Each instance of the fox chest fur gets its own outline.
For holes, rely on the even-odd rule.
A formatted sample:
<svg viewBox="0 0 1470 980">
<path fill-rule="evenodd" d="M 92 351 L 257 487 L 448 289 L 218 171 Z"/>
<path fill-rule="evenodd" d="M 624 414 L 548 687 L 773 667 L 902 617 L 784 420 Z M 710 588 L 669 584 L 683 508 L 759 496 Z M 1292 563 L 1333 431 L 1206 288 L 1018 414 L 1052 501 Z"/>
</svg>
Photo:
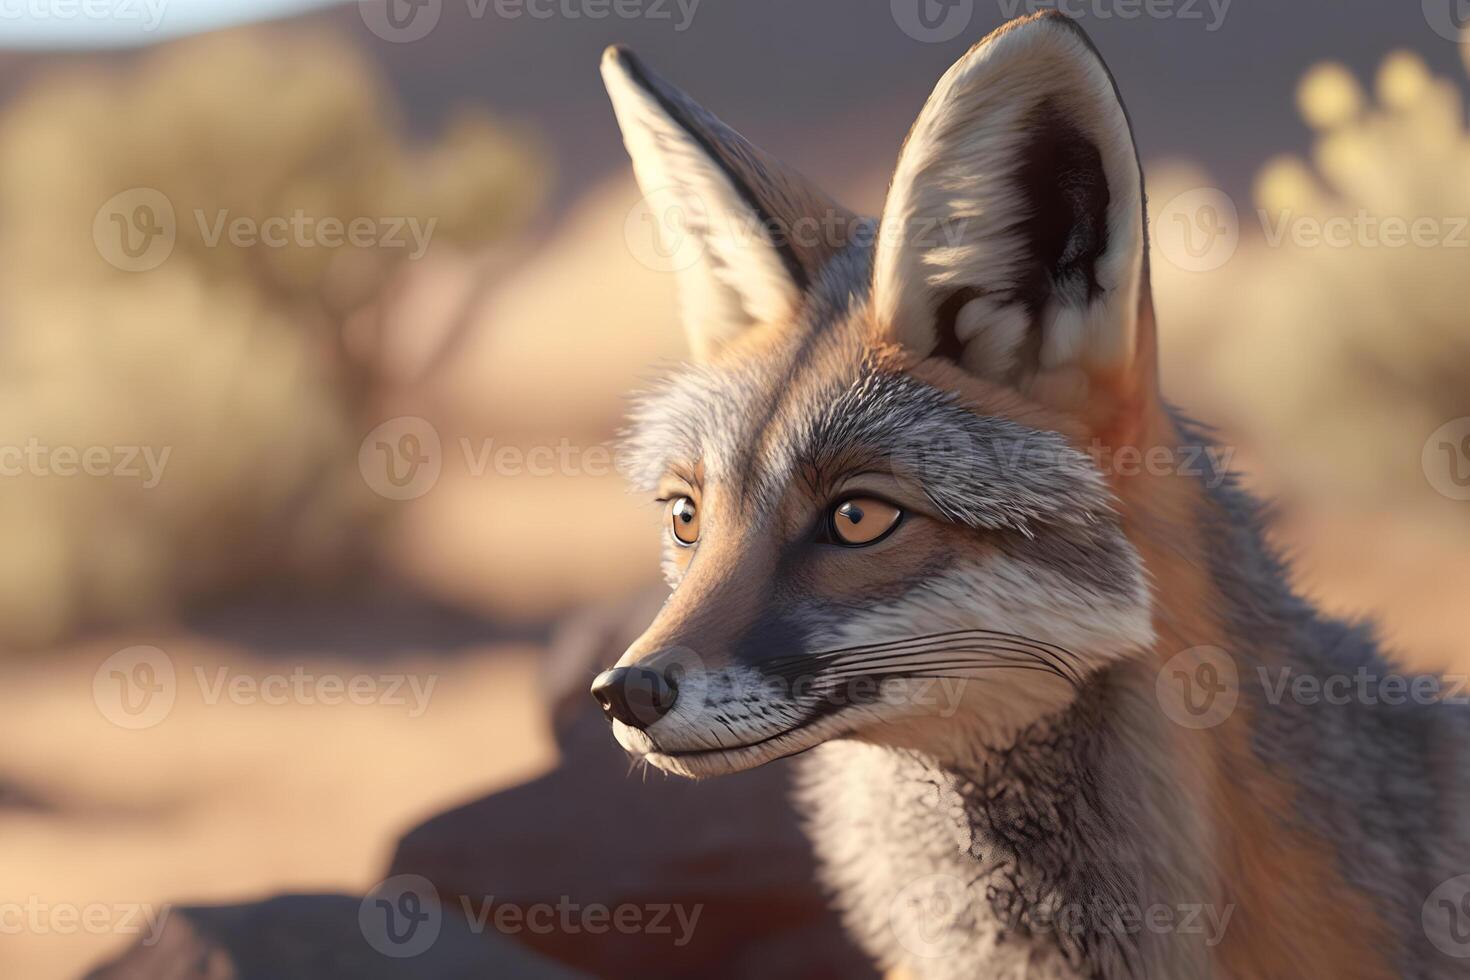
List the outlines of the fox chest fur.
<svg viewBox="0 0 1470 980">
<path fill-rule="evenodd" d="M 1228 906 L 1198 900 L 1174 902 L 1169 895 L 1202 897 L 1203 879 L 1183 870 L 1200 863 L 1183 837 L 1189 821 L 1171 826 L 1154 809 L 1143 777 L 1107 759 L 1109 735 L 1096 703 L 1106 692 L 1095 690 L 1069 712 L 1033 726 L 1001 749 L 978 742 L 969 758 L 941 763 L 918 752 L 847 741 L 829 742 L 803 761 L 800 798 L 818 857 L 851 932 L 881 964 L 905 967 L 914 977 L 1091 978 L 1203 975 L 1211 947 L 1219 944 L 1233 911 Z M 1161 857 L 1174 854 L 1179 862 L 1171 869 L 1162 867 Z"/>
<path fill-rule="evenodd" d="M 1063 816 L 1047 802 L 1037 807 L 1025 787 L 986 788 L 913 755 L 858 743 L 829 743 L 804 762 L 804 804 L 813 841 L 850 933 L 885 967 L 904 966 L 914 977 L 940 980 L 982 976 L 1070 980 L 1098 975 L 1098 959 L 1118 954 L 1085 948 L 1056 933 L 1048 914 L 1064 904 L 1064 881 L 1044 870 L 1057 856 L 1045 839 L 1046 825 Z M 994 821 L 999 812 L 1016 832 L 1024 820 L 1035 833 L 1020 852 L 995 834 Z"/>
</svg>

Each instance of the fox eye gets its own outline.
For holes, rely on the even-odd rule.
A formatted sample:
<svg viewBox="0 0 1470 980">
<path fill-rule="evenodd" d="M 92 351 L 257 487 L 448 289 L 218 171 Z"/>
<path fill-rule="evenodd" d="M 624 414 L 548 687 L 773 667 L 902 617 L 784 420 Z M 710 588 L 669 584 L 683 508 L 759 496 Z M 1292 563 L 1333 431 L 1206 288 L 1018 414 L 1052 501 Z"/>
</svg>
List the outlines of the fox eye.
<svg viewBox="0 0 1470 980">
<path fill-rule="evenodd" d="M 868 497 L 854 497 L 839 503 L 831 512 L 830 525 L 833 538 L 839 543 L 849 546 L 863 546 L 873 544 L 884 538 L 896 528 L 904 513 L 900 509 L 879 499 Z"/>
<path fill-rule="evenodd" d="M 692 546 L 698 541 L 700 526 L 698 510 L 694 501 L 689 496 L 680 496 L 670 501 L 669 508 L 670 531 L 676 543 L 684 547 Z"/>
</svg>

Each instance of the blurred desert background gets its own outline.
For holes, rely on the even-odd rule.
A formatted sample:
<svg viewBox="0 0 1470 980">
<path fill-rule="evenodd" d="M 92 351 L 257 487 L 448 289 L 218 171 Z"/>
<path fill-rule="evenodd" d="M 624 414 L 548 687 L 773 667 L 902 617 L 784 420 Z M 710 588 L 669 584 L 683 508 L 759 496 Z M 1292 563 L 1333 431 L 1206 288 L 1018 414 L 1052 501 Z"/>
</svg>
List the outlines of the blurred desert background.
<svg viewBox="0 0 1470 980">
<path fill-rule="evenodd" d="M 560 758 L 546 688 L 548 648 L 656 578 L 657 512 L 626 492 L 609 459 L 627 394 L 683 354 L 670 276 L 643 263 L 649 230 L 595 68 L 603 46 L 622 40 L 757 143 L 822 181 L 846 205 L 876 213 L 904 130 L 941 71 L 1011 10 L 977 3 L 962 34 L 935 44 L 904 33 L 896 4 L 710 0 L 632 19 L 546 4 L 542 16 L 445 1 L 425 37 L 385 37 L 375 4 L 331 5 L 175 37 L 114 24 L 34 36 L 0 20 L 0 447 L 0 565 L 0 908 L 20 910 L 247 902 L 282 892 L 366 893 L 382 877 L 402 833 L 443 809 L 551 772 Z M 1470 135 L 1466 132 L 1467 48 L 1424 5 L 1237 0 L 1220 18 L 1110 16 L 1106 1 L 1081 11 L 1128 101 L 1148 176 L 1166 392 L 1216 428 L 1249 485 L 1275 498 L 1274 531 L 1308 592 L 1342 615 L 1375 615 L 1408 666 L 1470 671 L 1470 424 L 1470 287 Z M 138 941 L 109 911 L 94 928 L 0 917 L 0 977 L 75 977 Z M 360 241 L 254 240 L 228 231 L 294 216 L 368 222 Z M 366 679 L 366 698 L 278 695 L 295 678 Z M 140 715 L 109 686 L 119 677 L 168 691 Z M 383 467 L 397 452 L 426 461 L 405 483 Z M 1388 219 L 1424 231 L 1410 242 L 1389 243 Z M 1340 243 L 1297 232 L 1352 226 Z"/>
</svg>

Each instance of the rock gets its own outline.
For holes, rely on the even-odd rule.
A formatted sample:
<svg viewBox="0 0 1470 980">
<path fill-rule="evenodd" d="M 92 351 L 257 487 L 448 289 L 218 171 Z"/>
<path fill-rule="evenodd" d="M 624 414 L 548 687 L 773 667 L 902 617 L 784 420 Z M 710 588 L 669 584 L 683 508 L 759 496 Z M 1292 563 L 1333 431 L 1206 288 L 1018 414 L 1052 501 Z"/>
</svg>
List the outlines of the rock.
<svg viewBox="0 0 1470 980">
<path fill-rule="evenodd" d="M 450 910 L 442 910 L 435 923 L 438 931 L 424 948 L 397 949 L 385 944 L 362 898 L 339 895 L 285 895 L 257 903 L 222 906 L 191 906 L 172 909 L 156 942 L 140 942 L 113 961 L 89 972 L 86 980 L 484 980 L 504 978 L 519 980 L 585 980 L 584 975 L 545 961 L 516 944 L 491 936 L 473 935 L 469 925 Z"/>
<path fill-rule="evenodd" d="M 488 921 L 486 931 L 508 934 L 546 955 L 601 976 L 653 978 L 861 978 L 878 976 L 865 957 L 850 943 L 818 886 L 812 851 L 789 801 L 790 765 L 780 762 L 746 773 L 699 783 L 632 769 L 586 690 L 592 676 L 619 656 L 629 621 L 602 612 L 596 626 L 563 631 L 545 686 L 559 717 L 555 728 L 563 759 L 557 769 L 542 778 L 446 812 L 409 832 L 399 844 L 390 873 L 421 875 L 433 882 L 446 906 L 456 906 L 471 919 L 492 920 L 498 909 L 511 909 L 506 930 Z M 624 915 L 623 925 L 593 930 L 588 918 L 598 908 Z M 542 908 L 538 928 L 516 918 Z M 648 596 L 639 596 L 637 616 L 650 615 Z"/>
</svg>

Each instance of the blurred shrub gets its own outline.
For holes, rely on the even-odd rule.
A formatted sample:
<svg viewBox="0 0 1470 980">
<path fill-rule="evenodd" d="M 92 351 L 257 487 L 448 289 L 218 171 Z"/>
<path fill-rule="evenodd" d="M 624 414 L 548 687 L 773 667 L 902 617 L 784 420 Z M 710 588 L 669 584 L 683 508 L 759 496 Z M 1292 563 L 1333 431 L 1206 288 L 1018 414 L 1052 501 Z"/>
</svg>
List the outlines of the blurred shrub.
<svg viewBox="0 0 1470 980">
<path fill-rule="evenodd" d="M 0 115 L 0 453 L 0 634 L 0 645 L 47 643 L 79 625 L 165 611 L 183 599 L 254 577 L 286 578 L 330 572 L 346 559 L 372 508 L 355 467 L 361 410 L 373 393 L 374 368 L 344 344 L 344 323 L 370 310 L 404 264 L 418 257 L 418 239 L 477 243 L 512 230 L 538 200 L 534 152 L 483 118 L 466 115 L 430 146 L 409 147 L 399 138 L 393 106 L 374 72 L 353 48 L 333 38 L 275 31 L 238 31 L 172 44 L 147 54 L 123 75 L 75 71 L 41 80 Z M 167 226 L 171 209 L 173 246 L 161 262 L 132 265 L 110 233 Z M 112 449 L 107 475 L 58 476 L 61 447 Z M 161 480 L 148 487 L 145 449 L 166 460 Z M 370 232 L 351 242 L 345 230 L 354 219 Z M 137 478 L 119 473 L 131 448 Z M 16 453 L 45 450 L 42 467 Z"/>
<path fill-rule="evenodd" d="M 1430 433 L 1449 420 L 1470 415 L 1470 142 L 1460 90 L 1452 80 L 1434 78 L 1416 55 L 1396 52 L 1382 63 L 1371 99 L 1344 67 L 1330 63 L 1309 71 L 1298 90 L 1298 106 L 1316 135 L 1310 161 L 1285 156 L 1268 163 L 1256 180 L 1254 208 L 1239 208 L 1244 233 L 1238 254 L 1218 270 L 1190 274 L 1156 259 L 1156 282 L 1170 370 L 1201 408 L 1265 457 L 1265 471 L 1286 481 L 1278 490 L 1304 498 L 1361 506 L 1453 507 L 1430 490 L 1421 467 L 1421 451 Z M 1165 173 L 1164 187 L 1156 181 L 1151 198 L 1161 200 L 1200 179 Z"/>
</svg>

